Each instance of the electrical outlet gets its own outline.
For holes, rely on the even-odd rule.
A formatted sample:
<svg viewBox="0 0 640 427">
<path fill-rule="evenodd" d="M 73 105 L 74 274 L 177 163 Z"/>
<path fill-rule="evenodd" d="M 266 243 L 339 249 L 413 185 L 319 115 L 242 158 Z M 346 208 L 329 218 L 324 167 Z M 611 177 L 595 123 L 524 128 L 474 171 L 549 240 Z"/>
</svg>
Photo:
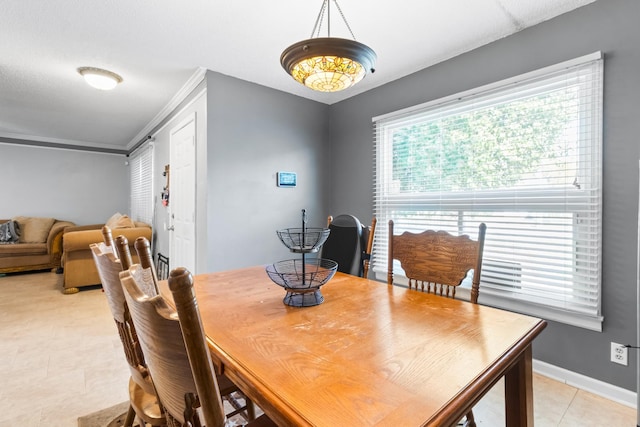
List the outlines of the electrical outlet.
<svg viewBox="0 0 640 427">
<path fill-rule="evenodd" d="M 611 362 L 617 363 L 626 366 L 628 365 L 628 348 L 621 344 L 616 344 L 618 343 L 611 342 Z"/>
</svg>

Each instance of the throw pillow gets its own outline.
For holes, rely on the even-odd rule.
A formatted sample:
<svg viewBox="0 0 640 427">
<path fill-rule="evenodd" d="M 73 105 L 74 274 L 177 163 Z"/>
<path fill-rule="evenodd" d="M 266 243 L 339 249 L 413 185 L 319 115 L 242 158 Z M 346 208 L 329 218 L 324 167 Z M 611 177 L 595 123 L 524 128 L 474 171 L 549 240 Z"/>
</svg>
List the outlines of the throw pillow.
<svg viewBox="0 0 640 427">
<path fill-rule="evenodd" d="M 135 225 L 133 221 L 126 215 L 122 215 L 115 223 L 113 227 L 111 227 L 112 229 L 133 228 Z"/>
<path fill-rule="evenodd" d="M 122 214 L 118 212 L 113 215 L 106 221 L 105 225 L 111 229 L 114 229 L 117 222 L 120 218 L 122 215 Z"/>
<path fill-rule="evenodd" d="M 33 217 L 15 217 L 12 219 L 19 223 L 21 231 L 20 242 L 25 243 L 45 243 L 49 234 L 49 232 L 55 221 L 55 218 Z"/>
<path fill-rule="evenodd" d="M 20 228 L 19 223 L 13 220 L 11 220 L 4 223 L 0 224 L 0 244 L 12 244 L 18 242 L 20 235 Z"/>
<path fill-rule="evenodd" d="M 118 212 L 108 219 L 105 225 L 111 229 L 134 228 L 135 224 L 127 215 L 123 215 Z"/>
</svg>

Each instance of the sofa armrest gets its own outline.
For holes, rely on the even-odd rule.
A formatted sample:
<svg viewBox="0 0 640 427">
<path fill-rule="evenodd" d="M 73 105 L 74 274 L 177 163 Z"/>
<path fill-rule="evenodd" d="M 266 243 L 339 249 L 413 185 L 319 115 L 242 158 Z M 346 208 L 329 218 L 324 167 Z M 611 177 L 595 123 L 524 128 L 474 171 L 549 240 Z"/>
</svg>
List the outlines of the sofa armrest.
<svg viewBox="0 0 640 427">
<path fill-rule="evenodd" d="M 139 237 L 144 237 L 151 242 L 152 236 L 152 228 L 148 226 L 139 227 L 118 229 L 112 229 L 112 235 L 115 240 L 121 235 L 126 238 L 130 247 L 134 247 L 135 240 Z"/>
<path fill-rule="evenodd" d="M 68 227 L 75 227 L 75 224 L 73 222 L 65 221 L 55 221 L 53 225 L 49 231 L 49 235 L 47 238 L 47 250 L 50 254 L 55 243 L 60 243 L 60 251 L 62 251 L 62 235 Z"/>
<path fill-rule="evenodd" d="M 89 229 L 74 231 L 67 229 L 65 231 L 63 243 L 65 252 L 69 252 L 81 250 L 88 250 L 91 243 L 99 243 L 104 241 L 101 229 L 102 225 L 101 224 L 99 229 Z M 129 242 L 129 245 L 132 246 L 136 238 L 142 236 L 150 240 L 151 238 L 151 228 L 147 227 L 138 227 L 134 228 L 115 229 L 111 231 L 114 239 L 123 234 Z"/>
<path fill-rule="evenodd" d="M 71 232 L 81 231 L 88 230 L 100 230 L 104 224 L 89 224 L 91 225 L 76 226 L 68 227 L 64 230 L 65 234 Z"/>
<path fill-rule="evenodd" d="M 46 244 L 47 244 L 47 252 L 49 255 L 51 265 L 58 269 L 61 267 L 61 261 L 63 250 L 63 235 L 66 228 L 74 226 L 76 225 L 72 222 L 64 221 L 56 221 L 52 227 L 49 233 Z"/>
</svg>

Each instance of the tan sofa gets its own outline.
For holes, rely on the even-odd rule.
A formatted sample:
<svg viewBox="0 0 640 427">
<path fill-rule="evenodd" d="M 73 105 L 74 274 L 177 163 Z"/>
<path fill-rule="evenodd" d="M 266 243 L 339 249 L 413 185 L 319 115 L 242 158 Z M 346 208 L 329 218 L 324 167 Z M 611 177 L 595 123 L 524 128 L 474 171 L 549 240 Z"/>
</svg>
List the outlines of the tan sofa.
<svg viewBox="0 0 640 427">
<path fill-rule="evenodd" d="M 89 244 L 103 242 L 102 227 L 106 224 L 95 224 L 83 226 L 67 228 L 64 233 L 63 246 L 63 265 L 64 269 L 63 290 L 65 294 L 77 293 L 81 287 L 101 284 Z M 127 238 L 134 263 L 139 261 L 133 245 L 138 237 L 144 237 L 151 241 L 152 237 L 152 229 L 147 223 L 135 222 L 134 227 L 124 228 L 112 228 L 112 234 L 114 239 L 123 234 Z"/>
<path fill-rule="evenodd" d="M 61 264 L 63 231 L 67 227 L 76 225 L 72 222 L 56 220 L 51 218 L 21 217 L 14 218 L 20 225 L 22 231 L 20 239 L 17 243 L 0 244 L 0 273 L 8 273 L 43 270 L 50 269 L 59 271 Z M 8 222 L 8 219 L 0 219 L 0 223 Z"/>
</svg>

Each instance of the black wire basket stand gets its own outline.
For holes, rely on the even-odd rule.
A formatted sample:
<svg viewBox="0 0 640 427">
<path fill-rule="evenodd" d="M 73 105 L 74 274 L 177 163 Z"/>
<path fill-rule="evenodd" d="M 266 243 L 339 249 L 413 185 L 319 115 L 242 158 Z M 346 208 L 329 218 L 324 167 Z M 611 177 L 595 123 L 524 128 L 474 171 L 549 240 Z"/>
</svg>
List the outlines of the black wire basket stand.
<svg viewBox="0 0 640 427">
<path fill-rule="evenodd" d="M 272 281 L 285 289 L 286 293 L 283 302 L 287 305 L 297 307 L 305 307 L 314 306 L 322 303 L 324 299 L 319 288 L 333 277 L 337 269 L 337 263 L 332 260 L 313 257 L 307 259 L 307 254 L 317 253 L 329 235 L 330 230 L 326 228 L 306 228 L 306 210 L 302 209 L 302 227 L 283 229 L 276 232 L 280 240 L 291 252 L 301 254 L 301 258 L 280 261 L 266 266 L 266 272 Z"/>
</svg>

